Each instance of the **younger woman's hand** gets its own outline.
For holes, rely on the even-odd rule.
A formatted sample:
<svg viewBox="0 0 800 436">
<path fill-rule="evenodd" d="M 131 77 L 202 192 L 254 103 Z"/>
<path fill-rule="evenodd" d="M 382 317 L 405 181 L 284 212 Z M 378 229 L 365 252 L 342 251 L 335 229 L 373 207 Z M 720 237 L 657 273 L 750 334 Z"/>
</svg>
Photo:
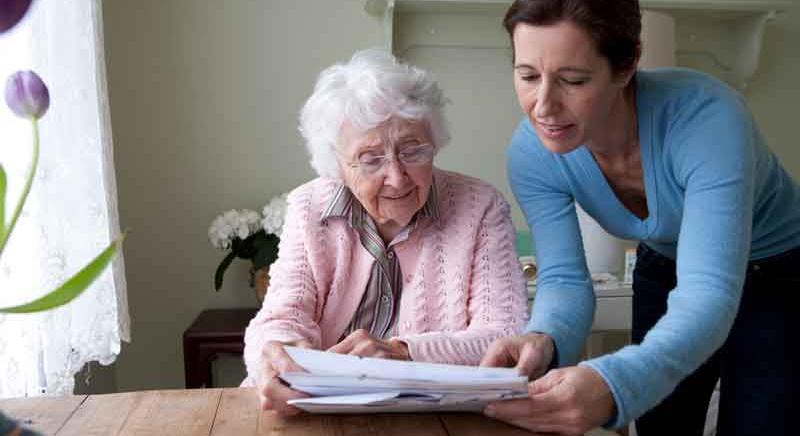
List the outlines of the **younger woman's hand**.
<svg viewBox="0 0 800 436">
<path fill-rule="evenodd" d="M 529 382 L 529 398 L 491 402 L 484 411 L 486 415 L 532 431 L 570 435 L 582 435 L 591 429 L 605 424 L 616 412 L 614 400 L 609 388 L 601 376 L 591 368 L 584 366 L 574 366 L 549 371 L 539 379 Z"/>
</svg>

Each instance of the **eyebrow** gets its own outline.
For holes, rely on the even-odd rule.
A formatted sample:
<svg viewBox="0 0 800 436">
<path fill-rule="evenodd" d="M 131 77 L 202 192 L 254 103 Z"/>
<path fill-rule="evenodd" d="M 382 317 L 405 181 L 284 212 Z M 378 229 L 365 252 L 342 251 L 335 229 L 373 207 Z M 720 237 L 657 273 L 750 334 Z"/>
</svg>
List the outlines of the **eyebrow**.
<svg viewBox="0 0 800 436">
<path fill-rule="evenodd" d="M 590 74 L 593 72 L 588 69 L 576 67 L 562 67 L 557 70 L 558 72 L 565 73 L 563 72 L 570 73 Z M 537 69 L 527 64 L 518 64 L 514 66 L 514 70 L 523 69 L 528 69 L 535 70 Z"/>
</svg>

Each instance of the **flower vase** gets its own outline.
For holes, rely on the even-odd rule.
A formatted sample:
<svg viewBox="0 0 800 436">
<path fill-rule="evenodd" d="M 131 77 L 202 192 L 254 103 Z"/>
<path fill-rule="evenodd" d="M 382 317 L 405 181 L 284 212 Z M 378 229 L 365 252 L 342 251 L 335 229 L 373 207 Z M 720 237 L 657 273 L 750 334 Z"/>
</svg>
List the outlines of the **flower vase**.
<svg viewBox="0 0 800 436">
<path fill-rule="evenodd" d="M 258 269 L 251 267 L 250 270 L 250 285 L 254 292 L 260 306 L 263 302 L 269 285 L 269 266 L 265 266 Z"/>
</svg>

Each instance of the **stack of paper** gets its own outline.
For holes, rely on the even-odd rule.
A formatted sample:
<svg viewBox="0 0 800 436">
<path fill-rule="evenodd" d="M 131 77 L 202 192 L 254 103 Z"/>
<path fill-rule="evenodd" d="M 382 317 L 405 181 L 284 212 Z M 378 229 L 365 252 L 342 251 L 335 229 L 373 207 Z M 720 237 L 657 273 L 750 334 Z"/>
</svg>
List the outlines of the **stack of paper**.
<svg viewBox="0 0 800 436">
<path fill-rule="evenodd" d="M 292 347 L 285 348 L 294 361 L 307 371 L 281 374 L 281 379 L 293 389 L 310 394 L 311 398 L 290 400 L 289 404 L 310 412 L 331 413 L 410 412 L 433 411 L 481 411 L 488 401 L 527 397 L 527 377 L 519 376 L 514 368 L 487 368 L 402 361 L 360 357 Z"/>
</svg>

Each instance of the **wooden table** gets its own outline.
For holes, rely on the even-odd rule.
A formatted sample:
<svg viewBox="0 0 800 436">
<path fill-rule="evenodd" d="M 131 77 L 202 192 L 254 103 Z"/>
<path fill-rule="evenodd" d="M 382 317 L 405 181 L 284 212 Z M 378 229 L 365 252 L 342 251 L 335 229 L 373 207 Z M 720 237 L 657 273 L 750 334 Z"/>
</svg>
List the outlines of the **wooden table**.
<svg viewBox="0 0 800 436">
<path fill-rule="evenodd" d="M 319 435 L 342 436 L 350 435 L 403 436 L 451 435 L 470 436 L 488 435 L 497 436 L 529 436 L 533 434 L 477 414 L 457 413 L 354 415 L 306 415 L 284 419 L 271 412 L 261 412 L 258 407 L 256 393 L 252 388 L 212 389 L 146 391 L 101 395 L 29 398 L 0 400 L 0 407 L 5 414 L 46 435 L 204 435 L 269 435 L 273 436 L 296 435 Z M 607 435 L 611 433 L 599 430 L 588 433 L 593 436 Z"/>
<path fill-rule="evenodd" d="M 212 371 L 212 362 L 217 355 L 224 353 L 241 356 L 244 348 L 244 330 L 257 311 L 254 307 L 240 309 L 210 309 L 202 311 L 183 334 L 184 367 L 186 388 L 213 388 Z"/>
</svg>

